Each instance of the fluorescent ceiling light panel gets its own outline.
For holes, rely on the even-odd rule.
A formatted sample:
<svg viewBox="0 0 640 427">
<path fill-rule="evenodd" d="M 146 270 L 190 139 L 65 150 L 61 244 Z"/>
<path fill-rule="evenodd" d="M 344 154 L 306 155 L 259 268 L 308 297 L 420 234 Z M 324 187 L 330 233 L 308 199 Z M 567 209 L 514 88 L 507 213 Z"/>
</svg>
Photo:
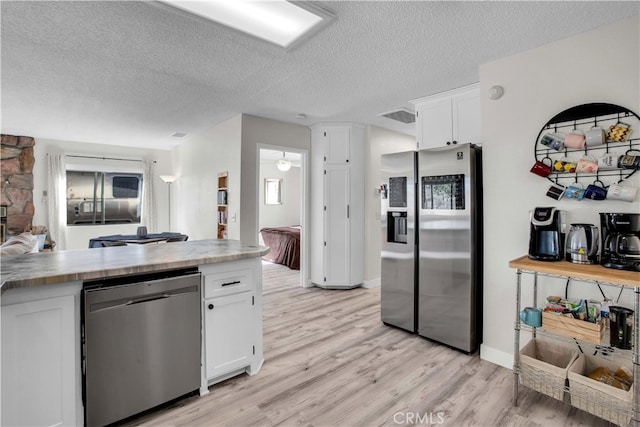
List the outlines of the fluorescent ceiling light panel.
<svg viewBox="0 0 640 427">
<path fill-rule="evenodd" d="M 164 2 L 178 8 L 270 42 L 286 48 L 317 25 L 323 21 L 323 17 L 311 12 L 306 9 L 284 0 L 186 0 L 164 0 Z"/>
</svg>

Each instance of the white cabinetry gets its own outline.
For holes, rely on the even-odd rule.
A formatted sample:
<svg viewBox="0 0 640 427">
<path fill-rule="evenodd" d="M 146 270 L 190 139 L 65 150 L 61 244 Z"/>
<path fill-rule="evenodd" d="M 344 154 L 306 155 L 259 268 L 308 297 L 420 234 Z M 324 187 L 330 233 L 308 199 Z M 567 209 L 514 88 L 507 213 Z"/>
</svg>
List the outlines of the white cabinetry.
<svg viewBox="0 0 640 427">
<path fill-rule="evenodd" d="M 481 140 L 481 122 L 480 89 L 478 83 L 450 91 L 418 99 L 412 101 L 416 107 L 416 136 L 418 149 L 424 149 L 460 143 L 470 143 L 479 144 Z"/>
<path fill-rule="evenodd" d="M 205 322 L 207 326 L 206 345 L 206 375 L 209 380 L 245 367 L 251 365 L 253 353 L 252 312 L 252 302 L 253 296 L 251 292 L 245 292 L 224 297 L 212 298 L 205 300 Z"/>
<path fill-rule="evenodd" d="M 74 426 L 83 424 L 80 390 L 79 309 L 79 298 L 81 283 L 44 286 L 40 289 L 21 288 L 7 291 L 3 294 L 1 311 L 2 333 L 1 425 L 10 426 L 52 426 L 57 425 Z"/>
<path fill-rule="evenodd" d="M 205 395 L 207 386 L 244 372 L 255 374 L 260 368 L 263 361 L 262 345 L 261 278 L 260 258 L 203 266 L 199 269 L 203 272 L 203 329 L 204 333 L 203 348 L 203 379 L 200 393 Z"/>
<path fill-rule="evenodd" d="M 356 287 L 362 285 L 364 272 L 364 127 L 356 124 L 320 124 L 312 127 L 311 198 L 311 280 L 316 286 L 339 289 Z"/>
</svg>

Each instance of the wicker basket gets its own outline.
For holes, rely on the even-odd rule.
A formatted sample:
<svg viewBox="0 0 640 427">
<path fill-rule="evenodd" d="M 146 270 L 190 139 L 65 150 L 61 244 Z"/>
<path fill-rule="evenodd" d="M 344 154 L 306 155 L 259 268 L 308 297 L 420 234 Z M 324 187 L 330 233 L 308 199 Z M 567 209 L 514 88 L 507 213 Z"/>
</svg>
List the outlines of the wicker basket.
<svg viewBox="0 0 640 427">
<path fill-rule="evenodd" d="M 578 356 L 578 352 L 571 347 L 557 341 L 548 341 L 537 338 L 529 341 L 520 351 L 520 380 L 522 384 L 537 391 L 559 400 L 565 400 L 564 392 L 565 393 L 568 369 L 571 364 Z"/>
<path fill-rule="evenodd" d="M 571 404 L 576 407 L 592 414 L 621 426 L 627 426 L 631 420 L 632 412 L 633 386 L 627 391 L 594 380 L 586 376 L 595 369 L 599 367 L 604 367 L 614 371 L 623 366 L 630 368 L 629 361 L 622 366 L 621 361 L 612 361 L 588 355 L 581 354 L 570 367 L 568 375 L 571 400 Z"/>
</svg>

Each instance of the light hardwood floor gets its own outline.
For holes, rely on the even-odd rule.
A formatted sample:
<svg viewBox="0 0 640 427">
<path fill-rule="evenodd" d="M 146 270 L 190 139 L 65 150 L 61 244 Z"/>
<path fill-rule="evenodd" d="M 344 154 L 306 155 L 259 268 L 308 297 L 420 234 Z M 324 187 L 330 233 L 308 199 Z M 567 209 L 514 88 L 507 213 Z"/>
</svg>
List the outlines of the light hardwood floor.
<svg viewBox="0 0 640 427">
<path fill-rule="evenodd" d="M 462 353 L 400 330 L 383 325 L 380 320 L 380 288 L 342 291 L 298 287 L 300 273 L 278 265 L 265 265 L 263 273 L 264 301 L 264 367 L 254 376 L 242 375 L 210 387 L 210 395 L 187 397 L 128 421 L 124 425 L 171 426 L 337 426 L 341 427 L 417 425 L 470 426 L 600 426 L 610 425 L 603 420 L 530 390 L 520 387 L 520 406 L 511 406 L 512 374 L 510 370 Z"/>
</svg>

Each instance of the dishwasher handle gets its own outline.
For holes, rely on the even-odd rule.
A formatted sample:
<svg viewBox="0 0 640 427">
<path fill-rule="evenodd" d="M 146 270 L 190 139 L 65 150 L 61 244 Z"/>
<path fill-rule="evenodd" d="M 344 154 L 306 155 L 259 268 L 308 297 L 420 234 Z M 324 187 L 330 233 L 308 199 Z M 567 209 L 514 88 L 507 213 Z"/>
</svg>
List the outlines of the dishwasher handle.
<svg viewBox="0 0 640 427">
<path fill-rule="evenodd" d="M 152 294 L 135 298 L 123 298 L 102 302 L 90 304 L 90 312 L 95 313 L 103 310 L 120 308 L 165 299 L 192 292 L 197 291 L 197 286 L 191 286 L 171 291 Z"/>
<path fill-rule="evenodd" d="M 91 312 L 97 312 L 109 309 L 114 309 L 157 300 L 169 298 L 172 296 L 166 293 L 162 294 L 157 294 L 150 296 L 140 298 L 123 300 L 122 299 L 96 304 L 91 304 Z"/>
<path fill-rule="evenodd" d="M 127 301 L 128 302 L 123 305 L 131 305 L 143 303 L 162 299 L 170 298 L 172 295 L 167 293 L 161 293 L 163 294 L 159 294 L 141 298 L 134 299 Z"/>
</svg>

